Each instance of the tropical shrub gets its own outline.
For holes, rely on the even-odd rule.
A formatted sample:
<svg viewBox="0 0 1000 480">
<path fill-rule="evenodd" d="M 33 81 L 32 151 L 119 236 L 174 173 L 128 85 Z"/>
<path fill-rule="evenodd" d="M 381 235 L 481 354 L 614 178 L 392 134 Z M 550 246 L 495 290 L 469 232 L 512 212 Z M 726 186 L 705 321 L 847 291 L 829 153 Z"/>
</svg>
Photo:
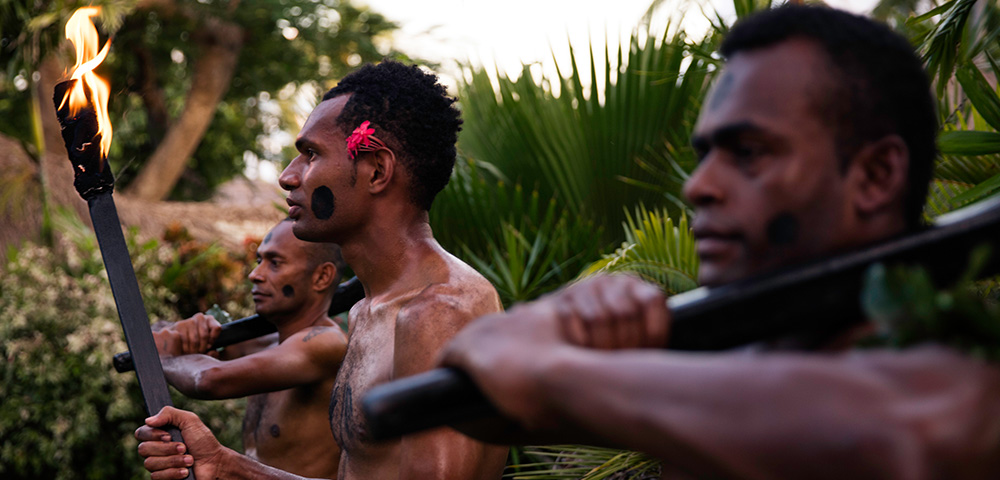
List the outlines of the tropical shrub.
<svg viewBox="0 0 1000 480">
<path fill-rule="evenodd" d="M 996 82 L 1000 65 L 1000 7 L 991 0 L 950 0 L 926 12 L 896 11 L 889 9 L 890 2 L 884 2 L 883 14 L 893 16 L 898 29 L 908 34 L 922 55 L 935 86 L 942 130 L 937 143 L 941 154 L 936 167 L 935 177 L 925 214 L 930 218 L 1000 192 L 1000 96 Z"/>
<path fill-rule="evenodd" d="M 431 223 L 436 237 L 445 248 L 456 253 L 482 273 L 497 289 L 505 306 L 535 298 L 570 281 L 606 247 L 599 242 L 603 229 L 587 217 L 574 215 L 554 198 L 543 199 L 538 189 L 526 190 L 519 184 L 511 185 L 505 176 L 487 163 L 463 159 L 457 163 L 450 183 L 439 195 L 431 215 Z"/>
<path fill-rule="evenodd" d="M 252 314 L 252 307 L 247 301 L 250 297 L 250 283 L 247 278 L 249 267 L 255 264 L 255 249 L 260 239 L 248 238 L 244 240 L 243 250 L 236 252 L 230 251 L 217 244 L 209 244 L 196 240 L 181 224 L 175 223 L 168 226 L 162 237 L 171 257 L 164 263 L 162 273 L 156 281 L 171 292 L 172 304 L 182 318 L 208 310 L 214 303 L 225 306 L 224 310 L 239 317 Z"/>
<path fill-rule="evenodd" d="M 66 217 L 60 220 L 64 234 L 54 248 L 27 243 L 8 256 L 0 283 L 0 399 L 0 479 L 147 479 L 132 434 L 146 416 L 135 375 L 115 373 L 110 362 L 114 354 L 127 349 L 102 261 L 92 233 Z M 155 241 L 140 242 L 134 230 L 126 236 L 144 302 L 152 319 L 176 320 L 179 316 L 175 308 L 177 295 L 158 281 L 179 252 Z M 243 400 L 208 402 L 190 400 L 175 392 L 172 399 L 177 406 L 196 411 L 226 445 L 239 449 Z"/>
<path fill-rule="evenodd" d="M 589 218 L 599 225 L 618 225 L 623 221 L 622 208 L 644 202 L 657 205 L 666 204 L 674 208 L 680 185 L 672 182 L 666 189 L 629 188 L 629 185 L 664 185 L 662 179 L 645 167 L 661 150 L 673 151 L 687 163 L 693 156 L 688 137 L 708 85 L 713 59 L 695 53 L 713 48 L 700 42 L 691 42 L 682 30 L 668 27 L 658 34 L 646 23 L 636 28 L 629 41 L 615 51 L 591 49 L 580 56 L 571 47 L 568 65 L 557 63 L 558 73 L 552 76 L 538 75 L 526 64 L 518 78 L 480 68 L 468 68 L 460 92 L 465 123 L 458 144 L 464 155 L 491 165 L 510 179 L 509 185 L 520 184 L 537 191 L 542 199 L 552 198 L 574 215 Z M 622 240 L 616 229 L 606 228 L 599 241 L 614 245 Z"/>
</svg>

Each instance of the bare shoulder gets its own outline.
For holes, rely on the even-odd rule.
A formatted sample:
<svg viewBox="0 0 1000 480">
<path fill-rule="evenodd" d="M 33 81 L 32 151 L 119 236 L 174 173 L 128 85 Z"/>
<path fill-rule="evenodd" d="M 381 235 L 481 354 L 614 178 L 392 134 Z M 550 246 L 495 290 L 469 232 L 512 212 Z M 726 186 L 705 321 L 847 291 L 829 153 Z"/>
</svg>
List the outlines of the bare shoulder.
<svg viewBox="0 0 1000 480">
<path fill-rule="evenodd" d="M 325 348 L 334 345 L 346 344 L 347 338 L 341 328 L 335 325 L 315 325 L 303 329 L 291 335 L 282 343 L 294 348 L 303 348 L 320 347 Z"/>
<path fill-rule="evenodd" d="M 408 347 L 437 349 L 470 322 L 479 317 L 502 310 L 502 306 L 495 288 L 481 275 L 470 267 L 453 258 L 446 273 L 438 276 L 402 304 L 397 314 L 395 327 L 397 339 L 406 338 L 412 340 L 404 343 Z"/>
<path fill-rule="evenodd" d="M 462 325 L 477 317 L 502 310 L 502 306 L 495 288 L 482 275 L 462 263 L 459 268 L 451 268 L 446 278 L 441 278 L 439 282 L 429 284 L 401 306 L 397 320 L 399 326 L 417 326 L 427 320 L 433 319 L 435 323 L 457 323 Z"/>
<path fill-rule="evenodd" d="M 283 341 L 279 346 L 283 351 L 296 351 L 313 359 L 320 362 L 331 361 L 339 364 L 346 351 L 347 337 L 337 325 L 320 325 L 305 328 L 293 334 Z"/>
</svg>

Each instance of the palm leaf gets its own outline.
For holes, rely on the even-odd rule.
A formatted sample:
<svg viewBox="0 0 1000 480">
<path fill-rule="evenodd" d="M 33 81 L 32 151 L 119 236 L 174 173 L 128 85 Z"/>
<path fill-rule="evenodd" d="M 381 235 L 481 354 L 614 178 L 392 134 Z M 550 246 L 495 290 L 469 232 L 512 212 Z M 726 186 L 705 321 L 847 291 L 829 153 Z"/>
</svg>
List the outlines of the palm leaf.
<svg viewBox="0 0 1000 480">
<path fill-rule="evenodd" d="M 994 129 L 1000 130 L 1000 97 L 992 86 L 988 82 L 980 70 L 973 65 L 967 64 L 957 69 L 956 77 L 962 87 L 965 94 L 970 100 L 973 106 L 986 123 Z"/>
<path fill-rule="evenodd" d="M 958 59 L 958 48 L 964 27 L 977 0 L 953 0 L 947 3 L 948 7 L 941 19 L 925 41 L 925 47 L 923 55 L 928 71 L 939 79 L 937 83 L 939 96 L 943 93 L 944 87 L 952 76 Z"/>
<path fill-rule="evenodd" d="M 525 446 L 524 456 L 534 459 L 534 462 L 522 463 L 508 467 L 508 470 L 518 470 L 504 474 L 505 478 L 525 480 L 562 479 L 597 480 L 613 477 L 617 479 L 651 479 L 658 478 L 660 467 L 659 462 L 644 454 L 628 451 L 579 445 Z"/>
<path fill-rule="evenodd" d="M 662 35 L 651 35 L 635 30 L 628 43 L 598 51 L 592 47 L 582 51 L 572 48 L 567 62 L 556 62 L 557 75 L 537 75 L 527 65 L 516 79 L 497 71 L 467 68 L 465 81 L 460 87 L 465 124 L 459 143 L 464 155 L 495 165 L 513 181 L 537 189 L 543 198 L 553 198 L 576 215 L 587 216 L 600 225 L 617 224 L 624 220 L 620 205 L 668 203 L 663 193 L 679 194 L 679 185 L 671 184 L 667 192 L 627 187 L 626 182 L 664 185 L 640 165 L 666 144 L 683 149 L 687 142 L 686 132 L 695 119 L 707 82 L 707 61 L 694 57 L 682 34 L 668 26 Z M 619 242 L 623 238 L 613 229 L 606 229 L 604 242 Z"/>
<path fill-rule="evenodd" d="M 636 274 L 649 281 L 660 284 L 670 295 L 695 288 L 697 284 L 698 259 L 696 254 L 694 238 L 688 226 L 686 215 L 682 215 L 680 220 L 676 226 L 665 210 L 653 211 L 649 210 L 642 204 L 635 208 L 634 217 L 626 212 L 627 220 L 623 224 L 627 241 L 613 253 L 592 264 L 584 270 L 583 275 L 587 276 L 599 273 L 627 272 Z"/>
<path fill-rule="evenodd" d="M 1000 133 L 995 132 L 977 131 L 951 131 L 940 134 L 938 141 L 938 149 L 944 154 L 971 156 L 995 154 L 1000 152 Z"/>
</svg>

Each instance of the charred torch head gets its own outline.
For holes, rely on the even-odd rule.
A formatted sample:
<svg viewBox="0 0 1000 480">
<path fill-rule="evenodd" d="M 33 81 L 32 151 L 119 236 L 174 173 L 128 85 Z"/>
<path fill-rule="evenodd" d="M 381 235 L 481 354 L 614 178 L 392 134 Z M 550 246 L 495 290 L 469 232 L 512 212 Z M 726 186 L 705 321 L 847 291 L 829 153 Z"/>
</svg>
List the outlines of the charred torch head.
<svg viewBox="0 0 1000 480">
<path fill-rule="evenodd" d="M 76 80 L 69 80 L 57 84 L 53 98 L 64 141 L 75 175 L 74 185 L 81 197 L 88 199 L 97 194 L 113 190 L 114 177 L 103 156 L 97 115 L 90 101 L 86 107 L 80 109 L 73 115 L 68 104 L 63 101 L 67 91 L 72 89 Z"/>
</svg>

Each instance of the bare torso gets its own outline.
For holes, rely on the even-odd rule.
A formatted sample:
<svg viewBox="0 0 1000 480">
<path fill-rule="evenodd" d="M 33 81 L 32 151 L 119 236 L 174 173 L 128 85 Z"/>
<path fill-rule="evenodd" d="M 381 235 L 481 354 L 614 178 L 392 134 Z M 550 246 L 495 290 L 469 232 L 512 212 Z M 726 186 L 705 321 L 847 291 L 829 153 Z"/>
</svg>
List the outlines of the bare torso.
<svg viewBox="0 0 1000 480">
<path fill-rule="evenodd" d="M 309 478 L 336 478 L 339 465 L 340 451 L 327 425 L 329 399 L 335 382 L 336 370 L 320 381 L 282 390 L 247 396 L 247 405 L 242 427 L 244 454 L 265 464 Z M 228 356 L 237 358 L 278 346 L 278 337 L 276 333 L 255 341 L 249 341 L 226 348 Z M 311 332 L 336 333 L 340 338 L 339 342 L 346 342 L 345 336 L 335 328 L 318 328 L 312 327 Z M 302 339 L 294 338 L 289 341 L 300 341 L 311 339 L 308 332 Z"/>
<path fill-rule="evenodd" d="M 429 259 L 428 268 L 420 269 L 419 279 L 411 279 L 394 292 L 361 301 L 352 309 L 347 353 L 333 391 L 329 409 L 330 428 L 342 450 L 339 479 L 344 480 L 408 478 L 401 470 L 403 443 L 410 440 L 374 443 L 369 439 L 360 407 L 361 396 L 373 386 L 430 368 L 441 346 L 466 323 L 483 314 L 499 311 L 501 307 L 496 292 L 488 282 L 471 268 L 445 253 Z M 462 437 L 452 440 L 456 450 L 464 450 L 468 458 L 463 465 L 449 465 L 456 472 L 475 472 L 458 474 L 457 478 L 499 478 L 506 458 L 506 448 L 489 446 Z M 427 315 L 428 309 L 434 312 L 437 305 L 446 306 L 451 312 L 460 311 L 459 315 Z M 455 431 L 429 435 L 460 437 Z"/>
<path fill-rule="evenodd" d="M 266 464 L 310 478 L 336 478 L 339 461 L 339 450 L 326 424 L 328 402 L 335 379 L 331 378 L 322 382 L 281 391 L 254 395 L 248 398 L 247 409 L 243 424 L 243 439 L 245 454 Z"/>
</svg>

